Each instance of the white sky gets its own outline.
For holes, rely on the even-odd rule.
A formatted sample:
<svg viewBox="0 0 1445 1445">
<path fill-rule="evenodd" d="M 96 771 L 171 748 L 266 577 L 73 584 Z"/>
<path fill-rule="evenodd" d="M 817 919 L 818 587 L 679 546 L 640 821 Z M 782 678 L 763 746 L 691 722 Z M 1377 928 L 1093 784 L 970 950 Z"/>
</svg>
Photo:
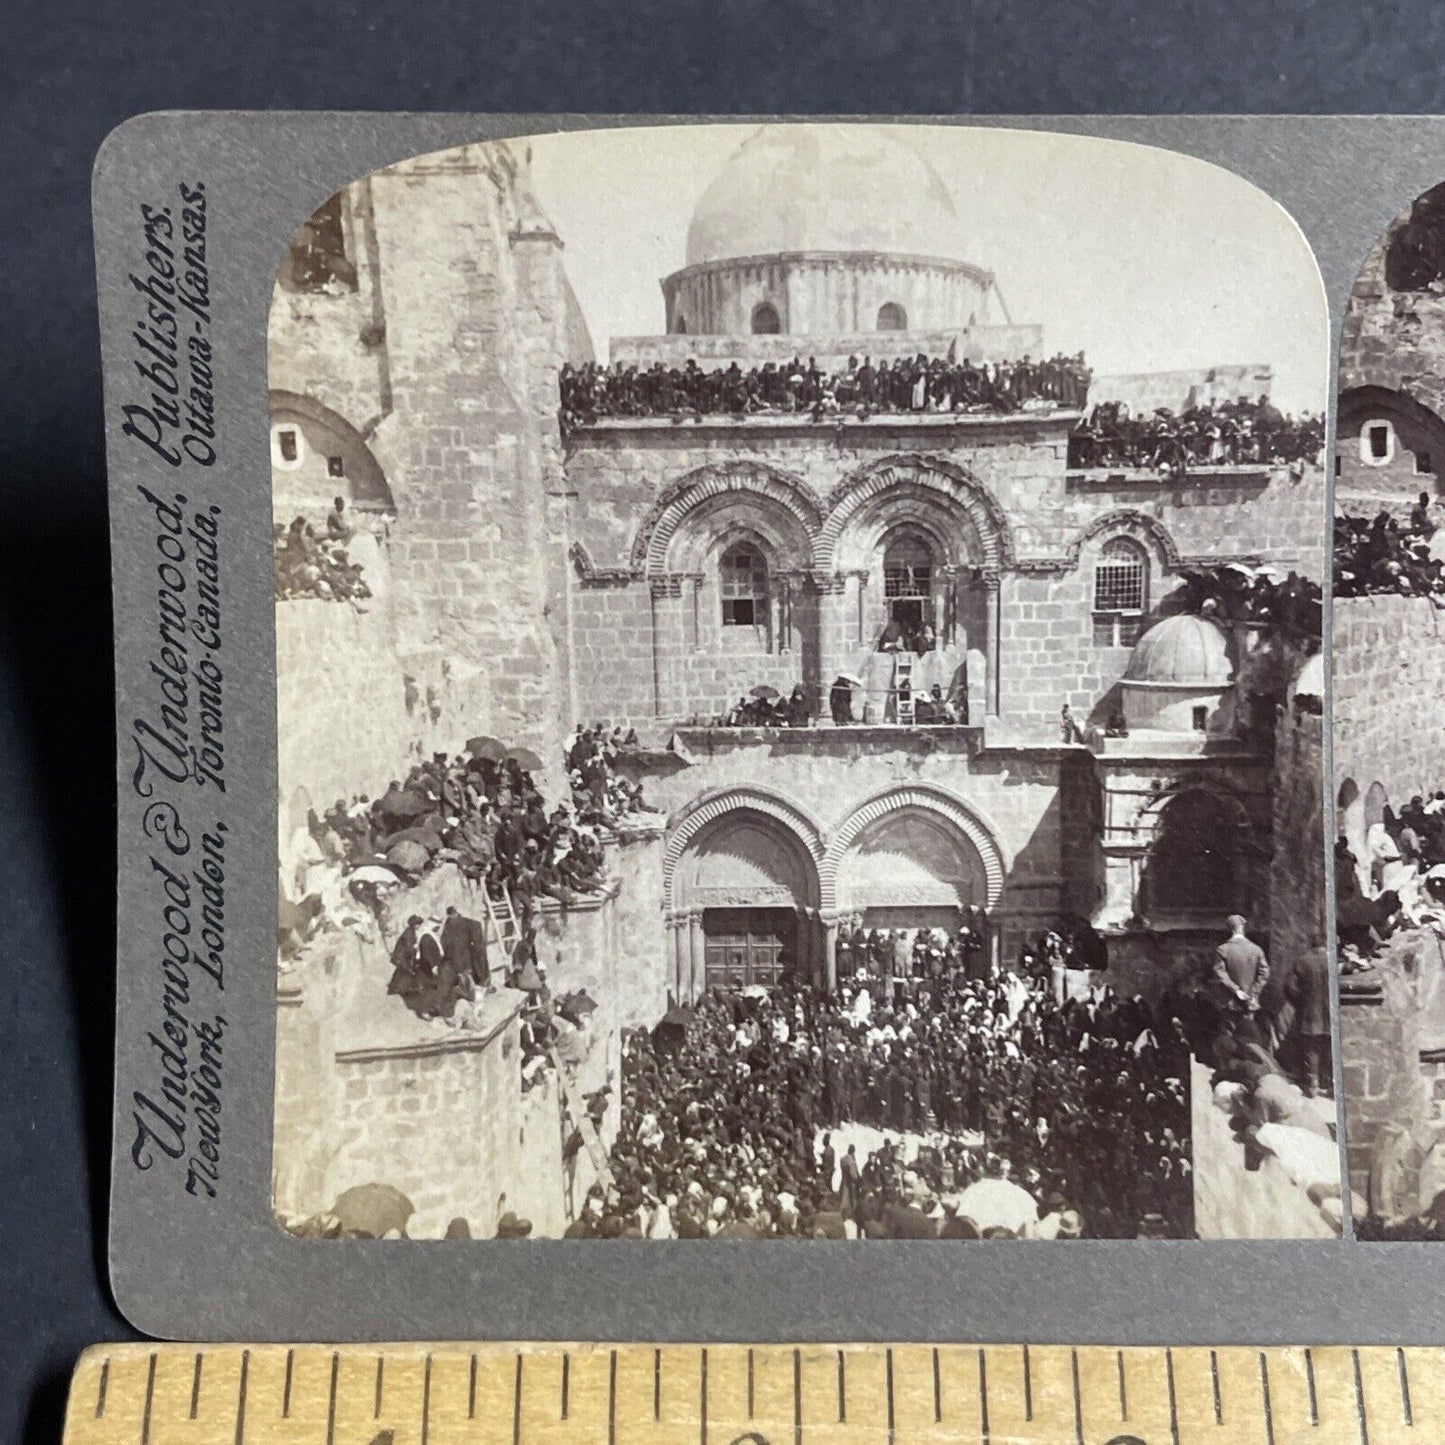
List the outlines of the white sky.
<svg viewBox="0 0 1445 1445">
<path fill-rule="evenodd" d="M 963 257 L 994 271 L 1014 322 L 1042 324 L 1046 352 L 1083 350 L 1097 375 L 1263 362 L 1274 368 L 1276 401 L 1286 412 L 1323 411 L 1327 384 L 1328 319 L 1322 284 L 1311 251 L 1292 219 L 1272 199 L 1229 171 L 1171 152 L 1121 142 L 1001 129 L 909 125 L 895 128 L 931 162 L 951 191 L 960 220 Z M 659 279 L 684 264 L 686 232 L 695 204 L 710 181 L 755 126 L 712 124 L 580 132 L 531 138 L 535 192 L 565 242 L 567 270 L 603 361 L 612 336 L 658 334 L 664 327 Z"/>
</svg>

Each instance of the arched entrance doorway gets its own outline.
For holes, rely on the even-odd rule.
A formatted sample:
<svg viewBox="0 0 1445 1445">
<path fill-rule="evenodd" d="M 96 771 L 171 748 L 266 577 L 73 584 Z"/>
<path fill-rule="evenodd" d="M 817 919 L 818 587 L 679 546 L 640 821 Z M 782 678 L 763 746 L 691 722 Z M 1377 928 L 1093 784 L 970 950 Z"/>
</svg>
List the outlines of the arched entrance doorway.
<svg viewBox="0 0 1445 1445">
<path fill-rule="evenodd" d="M 822 957 L 818 917 L 819 883 L 815 846 L 781 808 L 765 810 L 765 805 L 741 798 L 691 826 L 692 818 L 681 824 L 668 853 L 675 856 L 667 886 L 673 942 L 673 994 L 680 1000 L 692 1000 L 708 989 L 732 991 L 756 985 L 770 988 L 792 972 L 817 981 Z"/>
</svg>

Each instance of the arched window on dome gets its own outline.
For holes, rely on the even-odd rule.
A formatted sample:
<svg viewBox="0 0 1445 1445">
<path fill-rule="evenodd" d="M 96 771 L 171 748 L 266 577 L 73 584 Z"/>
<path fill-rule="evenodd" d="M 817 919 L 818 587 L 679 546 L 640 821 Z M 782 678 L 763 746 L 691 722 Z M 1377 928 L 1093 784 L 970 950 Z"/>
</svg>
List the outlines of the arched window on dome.
<svg viewBox="0 0 1445 1445">
<path fill-rule="evenodd" d="M 885 303 L 880 307 L 877 317 L 876 329 L 880 332 L 903 331 L 907 329 L 907 318 L 905 310 L 901 305 L 891 301 Z"/>
<path fill-rule="evenodd" d="M 1105 647 L 1133 646 L 1141 634 L 1143 619 L 1149 607 L 1149 561 L 1146 551 L 1131 539 L 1116 536 L 1104 544 L 1094 568 L 1093 589 L 1093 633 L 1095 645 Z"/>
<path fill-rule="evenodd" d="M 739 542 L 728 548 L 720 559 L 719 570 L 722 627 L 727 628 L 747 628 L 762 629 L 765 636 L 769 621 L 767 561 L 761 550 L 751 543 Z"/>
<path fill-rule="evenodd" d="M 768 302 L 761 302 L 753 309 L 751 320 L 751 329 L 753 334 L 780 334 L 782 329 L 780 316 L 775 306 Z"/>
</svg>

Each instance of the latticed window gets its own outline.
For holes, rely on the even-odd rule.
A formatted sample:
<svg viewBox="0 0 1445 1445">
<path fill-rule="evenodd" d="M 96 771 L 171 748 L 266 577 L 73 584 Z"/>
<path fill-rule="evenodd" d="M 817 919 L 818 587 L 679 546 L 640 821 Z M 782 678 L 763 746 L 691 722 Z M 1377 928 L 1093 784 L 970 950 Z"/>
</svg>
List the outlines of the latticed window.
<svg viewBox="0 0 1445 1445">
<path fill-rule="evenodd" d="M 1137 641 L 1148 604 L 1148 568 L 1146 555 L 1136 544 L 1124 538 L 1114 538 L 1105 544 L 1094 570 L 1094 639 L 1097 646 L 1131 646 Z"/>
<path fill-rule="evenodd" d="M 756 626 L 765 623 L 767 615 L 767 571 L 766 560 L 758 549 L 746 544 L 737 544 L 725 553 L 720 564 L 720 585 L 722 604 L 722 622 L 724 626 Z"/>
<path fill-rule="evenodd" d="M 922 541 L 914 538 L 905 538 L 890 545 L 885 553 L 884 568 L 885 598 L 890 599 L 927 597 L 931 594 L 933 563 L 932 553 Z"/>
</svg>

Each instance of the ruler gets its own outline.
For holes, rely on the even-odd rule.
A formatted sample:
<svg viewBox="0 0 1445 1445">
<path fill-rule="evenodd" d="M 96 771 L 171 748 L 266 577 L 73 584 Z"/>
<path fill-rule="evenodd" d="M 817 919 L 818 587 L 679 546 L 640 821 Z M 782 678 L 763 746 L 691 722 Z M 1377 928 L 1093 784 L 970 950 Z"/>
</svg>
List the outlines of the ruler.
<svg viewBox="0 0 1445 1445">
<path fill-rule="evenodd" d="M 65 1445 L 538 1445 L 962 1445 L 1383 1445 L 1445 1441 L 1445 1351 L 1433 1348 L 1156 1348 L 882 1345 L 724 1346 L 423 1344 L 274 1346 L 96 1346 L 82 1356 L 71 1383 Z"/>
</svg>

